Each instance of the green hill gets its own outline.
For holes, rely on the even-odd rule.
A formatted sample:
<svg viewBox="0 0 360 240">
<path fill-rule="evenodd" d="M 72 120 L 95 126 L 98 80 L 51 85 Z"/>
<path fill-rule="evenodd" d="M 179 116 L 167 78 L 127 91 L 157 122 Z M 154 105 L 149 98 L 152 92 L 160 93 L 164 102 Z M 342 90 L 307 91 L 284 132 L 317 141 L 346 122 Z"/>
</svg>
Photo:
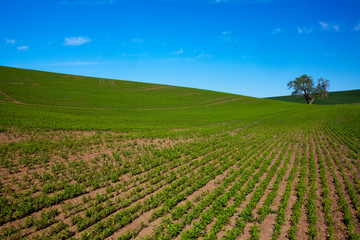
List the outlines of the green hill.
<svg viewBox="0 0 360 240">
<path fill-rule="evenodd" d="M 332 239 L 336 236 L 348 236 L 355 240 L 360 238 L 358 230 L 360 211 L 359 177 L 360 169 L 360 104 L 324 105 L 310 105 L 256 98 L 198 89 L 60 74 L 4 67 L 0 68 L 0 239 L 219 239 L 274 239 L 295 238 L 300 233 L 307 233 L 311 239 Z M 301 224 L 300 216 L 310 224 Z M 291 226 L 284 231 L 283 225 Z"/>
<path fill-rule="evenodd" d="M 163 129 L 181 129 L 189 127 L 197 127 L 209 124 L 215 124 L 232 121 L 273 122 L 281 123 L 283 118 L 287 121 L 290 113 L 297 118 L 295 122 L 302 123 L 305 116 L 303 112 L 314 112 L 310 118 L 315 120 L 317 113 L 328 110 L 324 108 L 317 108 L 304 105 L 294 105 L 290 103 L 197 89 L 145 83 L 70 75 L 31 70 L 6 67 L 0 67 L 0 108 L 1 112 L 0 123 L 3 127 L 12 126 L 27 128 L 78 129 L 94 129 L 107 130 L 114 129 L 126 131 L 149 131 Z"/>
<path fill-rule="evenodd" d="M 329 92 L 328 98 L 326 99 L 315 99 L 313 103 L 313 104 L 322 105 L 327 105 L 348 104 L 359 104 L 360 102 L 360 89 L 356 89 L 358 90 L 343 91 Z M 288 102 L 301 103 L 306 103 L 304 97 L 288 96 L 279 96 L 275 97 L 270 97 L 266 99 L 268 99 L 284 101 Z"/>
</svg>

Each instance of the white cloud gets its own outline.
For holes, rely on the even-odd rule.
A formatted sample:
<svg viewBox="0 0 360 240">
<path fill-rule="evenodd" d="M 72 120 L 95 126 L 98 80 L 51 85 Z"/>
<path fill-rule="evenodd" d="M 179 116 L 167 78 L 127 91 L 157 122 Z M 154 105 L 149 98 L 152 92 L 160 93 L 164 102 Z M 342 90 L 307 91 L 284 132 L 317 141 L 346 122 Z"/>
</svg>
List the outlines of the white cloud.
<svg viewBox="0 0 360 240">
<path fill-rule="evenodd" d="M 95 65 L 108 64 L 105 62 L 89 61 L 75 61 L 71 62 L 59 62 L 45 65 L 48 66 L 73 66 L 90 65 Z"/>
<path fill-rule="evenodd" d="M 359 31 L 360 29 L 360 23 L 358 24 L 354 27 L 354 30 Z"/>
<path fill-rule="evenodd" d="M 232 33 L 228 31 L 223 31 L 221 34 L 221 38 L 226 42 L 230 42 L 232 41 L 237 42 L 237 40 L 233 40 L 231 36 Z"/>
<path fill-rule="evenodd" d="M 305 27 L 301 27 L 303 28 L 297 28 L 299 34 L 308 34 L 312 32 L 313 30 L 313 29 Z"/>
<path fill-rule="evenodd" d="M 143 43 L 144 42 L 143 39 L 139 38 L 132 38 L 131 41 L 135 43 Z"/>
<path fill-rule="evenodd" d="M 171 61 L 195 61 L 199 59 L 207 58 L 211 58 L 215 57 L 211 54 L 208 54 L 202 53 L 198 55 L 197 55 L 190 57 L 192 56 L 186 57 L 175 57 L 163 59 L 159 60 L 162 62 Z"/>
<path fill-rule="evenodd" d="M 203 53 L 199 55 L 194 58 L 195 60 L 201 58 L 211 58 L 214 56 L 211 54 L 207 54 Z"/>
<path fill-rule="evenodd" d="M 339 25 L 334 24 L 334 25 L 328 23 L 323 21 L 320 21 L 319 24 L 320 24 L 322 29 L 324 30 L 328 30 L 331 31 L 329 30 L 339 31 Z"/>
<path fill-rule="evenodd" d="M 17 50 L 19 51 L 28 50 L 28 46 L 21 46 L 17 47 Z"/>
<path fill-rule="evenodd" d="M 271 33 L 276 34 L 277 34 L 281 32 L 281 29 L 280 28 L 276 28 L 272 30 L 274 31 Z"/>
<path fill-rule="evenodd" d="M 177 51 L 171 53 L 169 54 L 176 55 L 183 54 L 184 52 L 183 48 L 182 48 Z"/>
<path fill-rule="evenodd" d="M 87 37 L 71 37 L 67 38 L 64 38 L 64 44 L 62 45 L 67 46 L 78 46 L 86 43 L 91 41 L 92 40 Z"/>
<path fill-rule="evenodd" d="M 144 52 L 146 53 L 121 53 L 120 56 L 125 57 L 144 57 L 148 55 L 148 52 Z"/>
<path fill-rule="evenodd" d="M 320 21 L 319 23 L 321 26 L 323 30 L 328 30 L 329 28 L 329 24 L 323 21 Z"/>
<path fill-rule="evenodd" d="M 11 39 L 5 39 L 6 43 L 12 45 L 13 45 L 17 42 L 15 40 Z"/>
</svg>

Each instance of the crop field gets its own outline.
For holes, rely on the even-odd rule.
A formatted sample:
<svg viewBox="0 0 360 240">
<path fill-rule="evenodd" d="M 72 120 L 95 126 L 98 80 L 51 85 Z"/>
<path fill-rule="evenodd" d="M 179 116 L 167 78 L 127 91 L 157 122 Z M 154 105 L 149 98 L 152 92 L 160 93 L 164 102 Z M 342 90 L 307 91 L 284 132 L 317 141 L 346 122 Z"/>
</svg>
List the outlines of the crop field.
<svg viewBox="0 0 360 240">
<path fill-rule="evenodd" d="M 0 239 L 179 239 L 360 239 L 360 105 L 312 106 L 188 88 L 84 77 L 0 67 Z"/>
<path fill-rule="evenodd" d="M 313 104 L 329 105 L 340 104 L 359 104 L 360 102 L 360 89 L 356 89 L 358 90 L 343 91 L 331 92 L 328 93 L 328 98 L 324 99 L 317 99 Z M 279 97 L 269 97 L 268 99 L 278 100 L 283 101 L 291 102 L 302 103 L 306 104 L 306 100 L 302 97 L 292 96 L 281 96 Z"/>
</svg>

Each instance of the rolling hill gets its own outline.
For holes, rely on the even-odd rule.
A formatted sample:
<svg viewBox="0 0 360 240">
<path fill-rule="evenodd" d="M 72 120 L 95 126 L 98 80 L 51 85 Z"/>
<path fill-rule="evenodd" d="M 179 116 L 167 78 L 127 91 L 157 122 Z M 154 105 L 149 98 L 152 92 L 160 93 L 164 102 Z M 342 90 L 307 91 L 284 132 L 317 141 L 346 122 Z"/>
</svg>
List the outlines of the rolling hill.
<svg viewBox="0 0 360 240">
<path fill-rule="evenodd" d="M 6 67 L 0 68 L 0 239 L 116 239 L 121 240 L 140 239 L 144 240 L 171 239 L 183 240 L 200 239 L 360 239 L 360 104 L 311 105 L 257 98 L 191 88 L 61 74 Z M 350 97 L 344 99 L 338 95 L 338 101 L 349 102 Z"/>
<path fill-rule="evenodd" d="M 329 92 L 328 97 L 327 99 L 315 99 L 313 103 L 313 104 L 320 105 L 326 105 L 347 104 L 359 104 L 360 102 L 360 89 L 356 90 Z M 266 99 L 268 99 L 298 103 L 302 103 L 306 104 L 304 97 L 288 96 L 279 96 L 277 97 L 270 97 Z"/>
<path fill-rule="evenodd" d="M 307 119 L 301 120 L 304 116 L 303 112 L 313 112 L 311 119 L 315 119 L 318 112 L 327 111 L 327 108 L 317 108 L 283 102 L 218 92 L 155 84 L 79 76 L 5 67 L 0 67 L 0 108 L 2 112 L 0 119 L 0 124 L 10 126 L 61 129 L 100 129 L 105 130 L 116 129 L 120 130 L 163 129 L 182 128 L 192 126 L 198 126 L 236 120 L 246 121 L 253 118 L 271 122 L 276 118 L 280 119 L 291 113 L 298 117 L 298 124 Z"/>
<path fill-rule="evenodd" d="M 2 106 L 3 114 L 2 123 L 38 127 L 89 129 L 111 129 L 116 128 L 126 129 L 159 128 L 174 127 L 181 128 L 189 124 L 196 126 L 224 121 L 236 118 L 267 113 L 265 106 L 281 105 L 286 108 L 286 104 L 248 97 L 202 90 L 169 86 L 134 82 L 76 76 L 13 68 L 1 67 L 0 70 Z M 262 102 L 259 106 L 258 102 Z"/>
</svg>

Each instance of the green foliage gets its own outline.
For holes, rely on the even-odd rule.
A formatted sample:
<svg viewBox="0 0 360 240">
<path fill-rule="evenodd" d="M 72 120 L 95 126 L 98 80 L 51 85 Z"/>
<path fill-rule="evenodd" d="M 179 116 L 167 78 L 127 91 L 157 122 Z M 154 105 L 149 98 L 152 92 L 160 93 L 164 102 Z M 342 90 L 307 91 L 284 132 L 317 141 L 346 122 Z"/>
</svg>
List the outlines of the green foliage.
<svg viewBox="0 0 360 240">
<path fill-rule="evenodd" d="M 317 98 L 327 98 L 329 85 L 329 81 L 322 78 L 318 79 L 318 83 L 316 87 L 314 87 L 314 85 L 313 80 L 311 76 L 303 75 L 302 76 L 297 78 L 293 81 L 288 82 L 288 87 L 289 89 L 293 89 L 292 95 L 297 96 L 304 96 L 308 104 L 312 104 L 313 101 Z"/>
<path fill-rule="evenodd" d="M 255 224 L 256 225 L 252 226 L 250 230 L 251 234 L 250 240 L 258 240 L 260 239 L 259 232 L 260 228 L 259 225 Z"/>
<path fill-rule="evenodd" d="M 318 105 L 328 105 L 349 104 L 359 104 L 360 102 L 360 90 L 351 90 L 347 91 L 328 92 L 328 97 L 325 99 L 317 99 L 317 100 L 313 102 L 313 104 Z M 266 99 L 283 101 L 287 102 L 300 103 L 306 103 L 306 102 L 303 97 L 291 96 L 281 96 L 277 97 L 270 97 Z"/>
<path fill-rule="evenodd" d="M 263 122 L 271 122 L 282 119 L 284 124 L 291 122 L 287 117 L 291 111 L 294 117 L 304 118 L 310 121 L 317 118 L 319 113 L 328 109 L 310 109 L 304 106 L 298 106 L 295 112 L 293 104 L 278 102 L 230 94 L 195 89 L 122 81 L 115 81 L 115 86 L 108 84 L 104 86 L 99 86 L 100 79 L 95 78 L 75 76 L 28 70 L 4 67 L 0 67 L 0 77 L 1 91 L 16 100 L 26 104 L 20 104 L 12 102 L 0 102 L 0 127 L 16 126 L 24 129 L 35 128 L 75 130 L 113 130 L 147 132 L 151 131 L 159 134 L 163 131 L 193 127 L 199 127 L 204 125 L 236 120 L 251 122 L 258 121 L 260 116 Z M 304 112 L 309 112 L 305 117 Z M 31 147 L 29 151 L 35 151 Z M 18 82 L 23 84 L 13 84 Z"/>
<path fill-rule="evenodd" d="M 0 184 L 0 239 L 19 239 L 28 237 L 36 239 L 104 239 L 116 237 L 120 239 L 142 239 L 144 232 L 149 234 L 143 239 L 220 239 L 240 239 L 245 230 L 250 230 L 250 239 L 260 239 L 262 222 L 269 217 L 273 220 L 273 240 L 283 236 L 283 225 L 290 220 L 291 229 L 285 235 L 290 239 L 296 239 L 300 216 L 308 221 L 307 237 L 314 239 L 323 233 L 317 230 L 319 206 L 325 213 L 327 239 L 335 239 L 333 212 L 335 208 L 330 199 L 329 189 L 335 189 L 339 208 L 344 221 L 343 231 L 348 233 L 350 239 L 357 239 L 356 224 L 360 215 L 359 189 L 360 153 L 360 110 L 358 105 L 326 106 L 311 106 L 265 100 L 215 92 L 150 84 L 108 80 L 0 67 L 1 92 L 0 107 L 0 131 L 3 142 L 0 146 L 0 163 L 2 174 Z M 290 206 L 291 197 L 296 198 Z M 141 222 L 143 215 L 146 222 Z"/>
</svg>

